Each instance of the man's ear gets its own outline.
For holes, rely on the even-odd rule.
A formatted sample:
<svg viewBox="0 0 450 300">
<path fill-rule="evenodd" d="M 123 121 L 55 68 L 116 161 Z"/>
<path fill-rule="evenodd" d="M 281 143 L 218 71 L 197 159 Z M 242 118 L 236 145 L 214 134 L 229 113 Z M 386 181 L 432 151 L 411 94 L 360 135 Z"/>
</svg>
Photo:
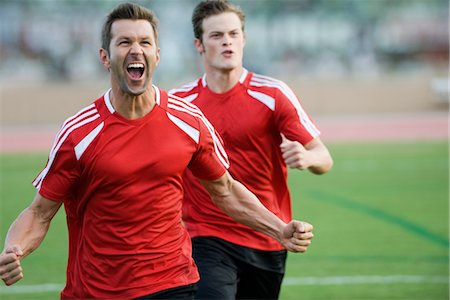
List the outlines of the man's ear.
<svg viewBox="0 0 450 300">
<path fill-rule="evenodd" d="M 158 66 L 160 61 L 160 48 L 158 48 L 156 54 L 156 66 Z"/>
<path fill-rule="evenodd" d="M 108 51 L 102 48 L 99 51 L 99 55 L 100 61 L 105 68 L 105 69 L 109 70 L 110 68 L 109 54 Z"/>
<path fill-rule="evenodd" d="M 201 55 L 205 52 L 203 44 L 201 40 L 196 38 L 195 40 L 194 38 L 194 45 L 200 55 Z"/>
</svg>

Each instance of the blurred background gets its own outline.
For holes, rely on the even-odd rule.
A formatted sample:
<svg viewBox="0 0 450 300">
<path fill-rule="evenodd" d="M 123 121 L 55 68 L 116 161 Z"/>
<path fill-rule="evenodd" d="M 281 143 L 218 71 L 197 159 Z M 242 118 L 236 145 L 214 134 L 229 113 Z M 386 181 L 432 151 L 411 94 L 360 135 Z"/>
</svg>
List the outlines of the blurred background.
<svg viewBox="0 0 450 300">
<path fill-rule="evenodd" d="M 449 12 L 447 0 L 285 0 L 281 1 L 263 0 L 236 0 L 246 13 L 246 27 L 247 41 L 244 65 L 250 70 L 284 80 L 295 90 L 307 111 L 314 117 L 381 113 L 446 111 L 448 107 L 448 86 Z M 98 60 L 101 25 L 106 14 L 120 1 L 56 0 L 0 0 L 0 55 L 1 127 L 57 124 L 100 95 L 108 87 L 107 74 Z M 160 34 L 161 62 L 156 74 L 155 83 L 165 89 L 171 89 L 196 78 L 202 74 L 200 60 L 194 48 L 190 17 L 196 0 L 155 0 L 151 1 L 135 1 L 155 11 L 160 20 Z"/>
<path fill-rule="evenodd" d="M 289 176 L 294 202 L 294 216 L 313 222 L 316 234 L 311 251 L 306 256 L 290 255 L 281 299 L 352 299 L 449 299 L 449 154 L 448 150 L 449 68 L 449 1 L 441 0 L 235 0 L 246 12 L 246 46 L 244 64 L 247 69 L 285 81 L 297 94 L 303 106 L 322 132 L 321 138 L 329 147 L 335 162 L 332 172 L 324 176 L 313 176 L 304 172 L 291 172 Z M 30 183 L 43 166 L 60 123 L 103 94 L 109 88 L 109 76 L 100 63 L 98 57 L 101 25 L 108 12 L 121 1 L 79 0 L 0 0 L 0 242 L 4 240 L 9 225 L 36 193 Z M 155 84 L 167 91 L 202 76 L 200 59 L 194 48 L 190 17 L 197 0 L 134 0 L 155 11 L 160 20 L 161 61 L 155 75 Z M 23 262 L 26 278 L 17 286 L 5 287 L 0 283 L 0 299 L 59 299 L 58 293 L 63 288 L 67 249 L 64 213 L 58 213 L 42 247 Z M 42 276 L 42 265 L 46 267 L 46 275 Z"/>
</svg>

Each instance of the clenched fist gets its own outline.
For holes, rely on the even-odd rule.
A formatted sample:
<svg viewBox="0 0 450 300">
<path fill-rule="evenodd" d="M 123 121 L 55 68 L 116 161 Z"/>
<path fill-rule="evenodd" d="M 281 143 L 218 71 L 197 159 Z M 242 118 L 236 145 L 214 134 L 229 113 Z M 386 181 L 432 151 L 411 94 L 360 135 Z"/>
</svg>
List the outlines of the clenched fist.
<svg viewBox="0 0 450 300">
<path fill-rule="evenodd" d="M 20 258 L 21 258 L 23 254 L 21 249 L 17 246 L 13 246 L 5 249 L 0 255 L 0 278 L 4 281 L 6 285 L 11 285 L 23 278 L 23 274 L 20 262 Z"/>
</svg>

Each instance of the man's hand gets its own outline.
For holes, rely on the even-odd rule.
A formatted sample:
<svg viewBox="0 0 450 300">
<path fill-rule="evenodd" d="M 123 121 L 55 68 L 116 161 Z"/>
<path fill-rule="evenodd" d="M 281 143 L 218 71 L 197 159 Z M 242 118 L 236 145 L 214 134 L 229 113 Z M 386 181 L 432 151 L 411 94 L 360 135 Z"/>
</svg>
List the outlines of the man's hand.
<svg viewBox="0 0 450 300">
<path fill-rule="evenodd" d="M 317 137 L 312 140 L 305 145 L 303 145 L 296 141 L 292 141 L 288 139 L 281 133 L 282 141 L 280 147 L 283 159 L 288 167 L 303 170 L 309 169 L 308 170 L 315 174 L 323 174 L 328 172 L 332 167 L 333 161 L 328 150 L 321 140 Z"/>
<path fill-rule="evenodd" d="M 0 255 L 0 278 L 4 281 L 6 285 L 11 285 L 23 278 L 23 274 L 22 269 L 20 263 L 20 259 L 23 254 L 21 249 L 17 246 L 13 246 L 5 249 Z"/>
<path fill-rule="evenodd" d="M 312 232 L 313 228 L 311 224 L 304 222 L 294 220 L 287 224 L 283 231 L 283 237 L 281 243 L 288 251 L 293 252 L 302 252 L 302 253 L 306 252 L 308 247 L 311 243 L 311 240 L 314 236 Z"/>
<path fill-rule="evenodd" d="M 282 142 L 280 146 L 282 152 L 282 156 L 285 162 L 288 167 L 297 169 L 304 170 L 308 168 L 312 165 L 311 155 L 307 149 L 303 145 L 296 141 L 291 141 L 286 138 L 282 134 Z"/>
</svg>

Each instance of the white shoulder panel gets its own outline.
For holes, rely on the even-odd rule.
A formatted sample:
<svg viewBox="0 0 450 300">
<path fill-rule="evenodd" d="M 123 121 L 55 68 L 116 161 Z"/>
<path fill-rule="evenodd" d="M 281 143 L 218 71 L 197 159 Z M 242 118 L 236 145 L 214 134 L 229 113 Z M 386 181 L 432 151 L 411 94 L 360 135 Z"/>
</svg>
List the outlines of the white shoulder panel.
<svg viewBox="0 0 450 300">
<path fill-rule="evenodd" d="M 93 130 L 76 145 L 74 150 L 76 155 L 77 160 L 79 160 L 87 148 L 95 138 L 100 132 L 104 125 L 104 122 L 102 122 Z"/>
<path fill-rule="evenodd" d="M 275 99 L 263 93 L 258 92 L 250 90 L 247 90 L 248 94 L 254 98 L 255 99 L 261 102 L 267 106 L 267 107 L 273 111 L 275 110 Z"/>
<path fill-rule="evenodd" d="M 199 131 L 182 120 L 174 116 L 169 113 L 167 113 L 168 116 L 170 120 L 182 130 L 198 144 L 199 142 Z"/>
</svg>

